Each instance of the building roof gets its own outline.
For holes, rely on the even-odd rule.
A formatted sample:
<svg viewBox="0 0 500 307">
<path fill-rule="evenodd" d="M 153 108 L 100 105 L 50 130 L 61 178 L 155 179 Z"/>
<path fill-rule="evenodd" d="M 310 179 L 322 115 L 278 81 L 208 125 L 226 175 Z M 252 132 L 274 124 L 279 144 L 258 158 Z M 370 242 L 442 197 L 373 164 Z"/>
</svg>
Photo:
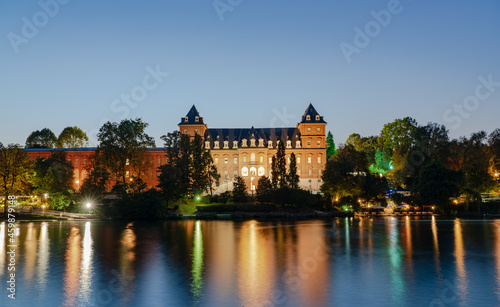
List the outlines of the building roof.
<svg viewBox="0 0 500 307">
<path fill-rule="evenodd" d="M 194 124 L 204 124 L 203 117 L 201 117 L 194 104 L 192 107 L 186 115 L 185 117 L 181 118 L 181 123 L 180 121 L 179 125 Z M 198 118 L 198 121 L 196 121 L 196 118 Z"/>
<path fill-rule="evenodd" d="M 324 117 L 319 115 L 319 114 L 311 103 L 310 103 L 301 119 L 301 122 L 299 123 L 326 123 L 323 118 Z"/>
<path fill-rule="evenodd" d="M 247 139 L 247 146 L 250 147 L 251 143 L 250 141 L 253 137 L 256 141 L 256 146 L 258 146 L 259 139 L 263 139 L 266 148 L 268 140 L 273 142 L 273 147 L 276 147 L 277 141 L 280 140 L 285 143 L 288 140 L 292 141 L 292 147 L 295 147 L 296 143 L 295 141 L 300 140 L 299 130 L 295 127 L 281 128 L 255 128 L 253 127 L 249 128 L 211 128 L 206 130 L 204 137 L 205 141 L 209 141 L 212 148 L 216 140 L 220 142 L 220 148 L 222 148 L 224 140 L 229 142 L 229 148 L 233 148 L 233 141 L 238 141 L 238 146 L 241 146 L 242 139 Z"/>
</svg>

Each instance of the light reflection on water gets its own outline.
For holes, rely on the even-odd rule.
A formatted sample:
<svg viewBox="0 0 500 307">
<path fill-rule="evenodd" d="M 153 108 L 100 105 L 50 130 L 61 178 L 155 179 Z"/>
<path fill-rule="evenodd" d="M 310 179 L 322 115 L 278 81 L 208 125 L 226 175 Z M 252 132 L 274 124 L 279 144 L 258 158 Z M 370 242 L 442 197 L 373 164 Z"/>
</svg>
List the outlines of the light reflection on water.
<svg viewBox="0 0 500 307">
<path fill-rule="evenodd" d="M 383 306 L 500 305 L 500 220 L 447 220 L 390 217 L 381 219 L 343 219 L 307 221 L 180 221 L 123 223 L 119 222 L 40 222 L 18 223 L 17 296 L 15 303 L 6 302 L 7 306 L 155 306 L 295 306 L 368 305 Z M 5 279 L 7 271 L 6 247 L 8 243 L 5 222 L 0 224 L 0 276 Z"/>
</svg>

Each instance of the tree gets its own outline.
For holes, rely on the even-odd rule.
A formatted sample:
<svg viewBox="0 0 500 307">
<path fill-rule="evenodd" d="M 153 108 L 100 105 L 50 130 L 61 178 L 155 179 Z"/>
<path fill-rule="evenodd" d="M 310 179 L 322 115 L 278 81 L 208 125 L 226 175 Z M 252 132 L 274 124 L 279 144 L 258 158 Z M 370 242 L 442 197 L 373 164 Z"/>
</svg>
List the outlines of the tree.
<svg viewBox="0 0 500 307">
<path fill-rule="evenodd" d="M 192 183 L 191 191 L 195 194 L 206 192 L 210 189 L 211 191 L 212 183 L 214 182 L 218 183 L 220 176 L 218 173 L 209 150 L 205 149 L 203 139 L 199 134 L 195 134 L 195 135 L 191 142 L 192 163 L 191 167 L 192 169 L 191 174 L 191 185 Z"/>
<path fill-rule="evenodd" d="M 94 155 L 90 157 L 89 162 L 86 168 L 89 175 L 85 178 L 80 188 L 80 194 L 86 199 L 91 199 L 95 201 L 101 200 L 106 192 L 108 183 L 110 179 L 110 174 L 104 166 L 100 164 L 101 159 L 95 156 L 99 153 L 95 153 Z"/>
<path fill-rule="evenodd" d="M 323 184 L 321 188 L 322 191 L 334 198 L 347 196 L 354 197 L 359 197 L 362 193 L 362 186 L 365 176 L 369 174 L 368 167 L 368 160 L 366 154 L 362 152 L 356 151 L 352 145 L 346 145 L 339 148 L 336 154 L 326 165 L 322 175 Z"/>
<path fill-rule="evenodd" d="M 270 179 L 266 176 L 261 176 L 263 177 L 260 177 L 257 183 L 256 193 L 257 197 L 258 202 L 270 202 L 273 194 L 273 187 Z"/>
<path fill-rule="evenodd" d="M 55 135 L 50 129 L 46 128 L 45 128 L 41 130 L 37 130 L 31 133 L 28 137 L 26 141 L 26 148 L 54 148 L 57 141 L 57 139 Z"/>
<path fill-rule="evenodd" d="M 287 177 L 286 163 L 285 148 L 284 143 L 281 141 L 278 142 L 278 147 L 276 155 L 276 174 L 273 173 L 273 178 L 277 183 L 277 187 L 280 188 L 288 186 Z"/>
<path fill-rule="evenodd" d="M 422 168 L 420 174 L 417 178 L 414 186 L 414 190 L 423 204 L 428 205 L 444 206 L 450 203 L 450 198 L 459 195 L 460 187 L 465 179 L 462 172 L 448 169 L 439 162 L 433 162 Z"/>
<path fill-rule="evenodd" d="M 417 121 L 410 117 L 406 117 L 402 119 L 397 119 L 393 122 L 385 124 L 382 130 L 381 134 L 382 142 L 383 146 L 391 152 L 396 151 L 401 151 L 405 152 L 409 150 L 416 142 L 417 130 Z"/>
<path fill-rule="evenodd" d="M 144 156 L 149 147 L 155 147 L 154 139 L 145 133 L 148 124 L 143 122 L 140 118 L 134 120 L 130 119 L 122 120 L 119 124 L 108 122 L 101 127 L 97 136 L 100 143 L 97 148 L 98 155 L 101 160 L 101 164 L 105 166 L 115 177 L 117 182 L 116 186 L 124 192 L 128 190 L 129 184 L 127 181 L 127 175 L 130 177 L 139 178 L 145 173 L 149 163 L 144 163 Z"/>
<path fill-rule="evenodd" d="M 24 194 L 29 188 L 29 181 L 31 180 L 32 172 L 32 165 L 26 152 L 19 144 L 10 144 L 5 148 L 1 142 L 0 144 L 0 195 L 4 196 L 4 212 L 5 212 L 9 195 Z"/>
<path fill-rule="evenodd" d="M 370 203 L 384 198 L 388 189 L 388 183 L 386 178 L 377 174 L 367 174 L 362 181 L 362 192 L 360 196 L 366 201 L 364 202 Z"/>
<path fill-rule="evenodd" d="M 69 206 L 72 200 L 73 186 L 73 165 L 67 158 L 66 152 L 62 151 L 53 151 L 48 159 L 38 158 L 35 162 L 35 171 L 34 184 L 35 192 L 40 195 L 47 194 L 50 196 L 49 203 L 52 208 L 59 209 L 63 209 L 68 206 Z"/>
<path fill-rule="evenodd" d="M 247 187 L 245 182 L 243 178 L 237 175 L 234 179 L 233 188 L 233 198 L 234 202 L 239 203 L 243 203 L 247 202 L 248 198 Z"/>
<path fill-rule="evenodd" d="M 84 131 L 79 128 L 75 126 L 76 127 L 67 127 L 62 131 L 57 140 L 56 144 L 58 148 L 76 148 L 88 146 L 88 136 Z"/>
<path fill-rule="evenodd" d="M 297 173 L 296 157 L 294 153 L 292 152 L 290 156 L 290 164 L 287 179 L 289 187 L 293 189 L 298 189 L 299 187 L 299 177 Z"/>
<path fill-rule="evenodd" d="M 327 135 L 326 142 L 326 149 L 327 161 L 329 160 L 335 155 L 336 151 L 335 143 L 334 142 L 332 133 L 329 131 Z"/>
<path fill-rule="evenodd" d="M 273 189 L 277 189 L 278 187 L 278 173 L 276 156 L 274 155 L 272 156 L 271 173 L 271 181 Z"/>
</svg>

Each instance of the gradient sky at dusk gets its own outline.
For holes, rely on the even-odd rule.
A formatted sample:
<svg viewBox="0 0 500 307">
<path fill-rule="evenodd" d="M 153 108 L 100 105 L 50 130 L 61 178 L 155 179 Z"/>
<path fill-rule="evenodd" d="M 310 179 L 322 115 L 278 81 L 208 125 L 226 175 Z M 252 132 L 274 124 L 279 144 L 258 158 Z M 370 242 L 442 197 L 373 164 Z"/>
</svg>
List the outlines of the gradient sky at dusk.
<svg viewBox="0 0 500 307">
<path fill-rule="evenodd" d="M 366 136 L 378 134 L 385 123 L 407 116 L 413 117 L 421 124 L 436 122 L 447 126 L 453 138 L 480 130 L 489 132 L 500 126 L 500 86 L 491 84 L 476 91 L 481 84 L 480 78 L 500 83 L 500 1 L 430 0 L 402 0 L 391 18 L 348 63 L 340 47 L 342 42 L 355 46 L 355 27 L 363 30 L 375 20 L 370 11 L 387 10 L 393 1 L 314 0 L 310 1 L 289 0 L 285 1 L 243 0 L 220 18 L 214 7 L 214 0 L 192 1 L 153 0 L 143 1 L 70 1 L 60 7 L 28 41 L 12 47 L 12 36 L 21 37 L 25 18 L 32 22 L 35 15 L 43 25 L 43 9 L 38 1 L 2 0 L 0 4 L 0 72 L 1 96 L 0 143 L 23 143 L 32 131 L 48 127 L 57 135 L 67 126 L 78 126 L 92 136 L 105 121 L 119 121 L 126 115 L 133 118 L 140 117 L 150 125 L 147 131 L 161 145 L 160 136 L 176 129 L 181 118 L 194 103 L 210 128 L 294 126 L 310 102 L 327 121 L 337 143 L 341 143 L 353 132 Z M 122 94 L 129 94 L 141 84 L 148 71 L 157 67 L 168 74 L 157 87 L 146 91 L 147 96 L 133 107 L 120 100 Z M 480 104 L 461 114 L 453 108 L 475 101 L 469 95 L 475 96 Z"/>
</svg>

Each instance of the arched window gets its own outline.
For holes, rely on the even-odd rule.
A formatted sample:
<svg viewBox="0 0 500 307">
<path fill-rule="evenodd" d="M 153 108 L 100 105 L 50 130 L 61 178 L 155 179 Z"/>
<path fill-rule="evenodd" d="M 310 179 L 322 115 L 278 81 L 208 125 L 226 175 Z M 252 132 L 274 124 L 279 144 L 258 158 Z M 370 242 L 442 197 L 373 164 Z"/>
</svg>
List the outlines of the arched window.
<svg viewBox="0 0 500 307">
<path fill-rule="evenodd" d="M 214 149 L 219 149 L 219 141 L 215 141 L 214 144 Z"/>
<path fill-rule="evenodd" d="M 318 115 L 317 114 L 315 118 L 318 122 L 320 120 L 320 116 Z"/>
<path fill-rule="evenodd" d="M 239 148 L 238 147 L 238 141 L 233 141 L 233 149 Z"/>
<path fill-rule="evenodd" d="M 258 172 L 258 176 L 263 176 L 265 175 L 265 171 L 264 167 L 259 167 Z"/>
<path fill-rule="evenodd" d="M 307 121 L 310 121 L 310 115 L 307 115 L 306 118 Z"/>
<path fill-rule="evenodd" d="M 250 170 L 250 176 L 254 177 L 257 176 L 257 171 L 255 167 L 251 167 Z"/>
<path fill-rule="evenodd" d="M 255 153 L 251 153 L 251 157 L 250 155 L 251 159 L 251 162 L 255 162 Z"/>
<path fill-rule="evenodd" d="M 248 175 L 248 169 L 247 167 L 243 167 L 241 173 L 243 177 L 247 177 Z"/>
<path fill-rule="evenodd" d="M 197 115 L 195 118 L 195 122 L 199 122 L 199 117 Z"/>
</svg>

